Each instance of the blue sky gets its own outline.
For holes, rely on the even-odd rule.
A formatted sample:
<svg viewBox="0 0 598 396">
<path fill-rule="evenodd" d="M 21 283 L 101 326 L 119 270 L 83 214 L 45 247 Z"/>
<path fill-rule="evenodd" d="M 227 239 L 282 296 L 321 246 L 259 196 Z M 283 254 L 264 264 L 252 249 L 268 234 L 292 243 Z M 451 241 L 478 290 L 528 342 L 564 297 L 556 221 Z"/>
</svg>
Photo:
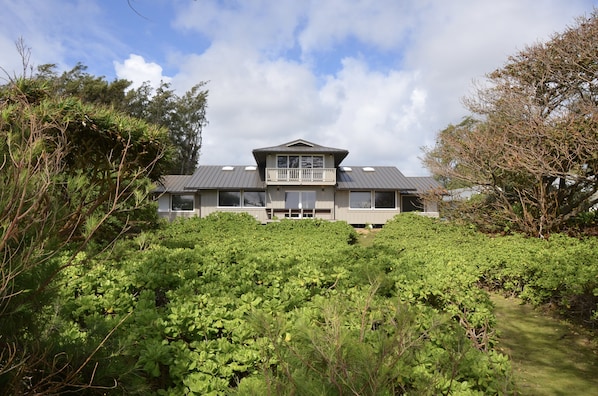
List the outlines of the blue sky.
<svg viewBox="0 0 598 396">
<path fill-rule="evenodd" d="M 461 99 L 473 92 L 474 82 L 483 80 L 484 75 L 503 65 L 509 56 L 576 23 L 574 18 L 591 13 L 598 0 L 157 0 L 129 0 L 105 0 L 0 0 L 3 21 L 0 25 L 0 65 L 11 74 L 19 72 L 21 63 L 14 42 L 21 36 L 32 51 L 31 64 L 55 63 L 63 71 L 82 61 L 90 73 L 110 79 L 126 78 L 138 85 L 145 81 L 168 81 L 181 94 L 198 82 L 206 81 L 209 92 L 207 115 L 210 124 L 205 128 L 200 164 L 236 165 L 254 163 L 250 150 L 303 138 L 319 144 L 349 150 L 346 165 L 395 165 L 408 176 L 427 174 L 420 161 L 422 146 L 432 146 L 438 132 L 467 115 Z"/>
</svg>

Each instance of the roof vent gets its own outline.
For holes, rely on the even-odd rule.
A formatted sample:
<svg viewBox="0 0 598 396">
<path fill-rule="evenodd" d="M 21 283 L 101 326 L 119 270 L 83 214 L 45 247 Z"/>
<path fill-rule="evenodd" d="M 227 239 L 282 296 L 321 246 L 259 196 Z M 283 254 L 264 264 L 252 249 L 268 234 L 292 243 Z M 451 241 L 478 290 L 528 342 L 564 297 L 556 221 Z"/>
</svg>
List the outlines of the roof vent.
<svg viewBox="0 0 598 396">
<path fill-rule="evenodd" d="M 253 171 L 257 169 L 257 167 L 255 166 L 246 166 L 245 169 L 247 171 Z"/>
<path fill-rule="evenodd" d="M 364 167 L 363 170 L 365 172 L 373 172 L 376 170 L 372 167 Z"/>
<path fill-rule="evenodd" d="M 230 171 L 234 170 L 234 167 L 232 166 L 226 166 L 222 167 L 222 170 L 225 171 Z"/>
<path fill-rule="evenodd" d="M 351 172 L 352 170 L 352 168 L 351 167 L 343 166 L 345 167 L 341 167 L 341 170 L 345 172 Z"/>
</svg>

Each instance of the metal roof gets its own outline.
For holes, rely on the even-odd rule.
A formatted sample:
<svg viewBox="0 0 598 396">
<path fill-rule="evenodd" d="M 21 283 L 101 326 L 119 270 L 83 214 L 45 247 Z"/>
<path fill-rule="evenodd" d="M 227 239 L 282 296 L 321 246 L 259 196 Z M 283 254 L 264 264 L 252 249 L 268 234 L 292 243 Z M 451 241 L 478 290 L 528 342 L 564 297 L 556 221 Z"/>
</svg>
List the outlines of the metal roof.
<svg viewBox="0 0 598 396">
<path fill-rule="evenodd" d="M 163 192 L 182 193 L 192 190 L 223 189 L 233 189 L 262 190 L 266 188 L 263 170 L 254 166 L 237 165 L 233 166 L 200 166 L 193 175 L 166 175 L 161 179 L 154 192 L 159 193 Z M 420 193 L 440 188 L 440 184 L 431 177 L 405 177 L 396 167 L 386 166 L 365 167 L 361 166 L 344 166 L 337 169 L 337 190 L 399 190 L 405 192 Z"/>
<path fill-rule="evenodd" d="M 161 193 L 166 191 L 176 193 L 180 193 L 185 192 L 185 187 L 190 180 L 192 176 L 190 175 L 164 175 L 158 182 L 154 192 Z"/>
<path fill-rule="evenodd" d="M 218 189 L 257 189 L 264 190 L 265 186 L 263 170 L 254 166 L 234 165 L 236 166 L 199 166 L 185 187 L 185 190 Z"/>
<path fill-rule="evenodd" d="M 440 183 L 439 183 L 432 177 L 408 177 L 409 181 L 416 187 L 418 193 L 430 192 L 428 191 L 443 189 Z"/>
<path fill-rule="evenodd" d="M 415 192 L 416 188 L 407 177 L 404 176 L 396 167 L 384 166 L 368 167 L 344 166 L 337 169 L 337 188 L 340 190 L 353 190 L 368 189 L 413 191 Z"/>
<path fill-rule="evenodd" d="M 302 139 L 298 139 L 278 146 L 254 149 L 253 152 L 254 157 L 259 167 L 266 167 L 266 158 L 268 154 L 333 154 L 335 161 L 335 167 L 337 167 L 348 154 L 348 150 L 335 148 L 325 147 Z"/>
</svg>

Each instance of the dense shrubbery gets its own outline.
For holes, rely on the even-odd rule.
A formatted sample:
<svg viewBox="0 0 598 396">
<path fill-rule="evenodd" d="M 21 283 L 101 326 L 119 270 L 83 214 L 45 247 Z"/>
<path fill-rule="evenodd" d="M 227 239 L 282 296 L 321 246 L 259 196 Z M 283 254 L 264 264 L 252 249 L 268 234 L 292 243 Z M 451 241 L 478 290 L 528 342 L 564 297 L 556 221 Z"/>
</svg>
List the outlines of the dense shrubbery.
<svg viewBox="0 0 598 396">
<path fill-rule="evenodd" d="M 261 226 L 251 216 L 218 213 L 204 219 L 191 219 L 167 225 L 161 231 L 118 243 L 113 250 L 88 261 L 83 253 L 78 256 L 79 264 L 68 268 L 57 285 L 61 300 L 42 317 L 48 339 L 74 363 L 92 355 L 91 362 L 79 371 L 81 382 L 113 388 L 116 393 L 145 394 L 330 394 L 510 394 L 513 388 L 508 358 L 496 352 L 492 304 L 480 285 L 501 289 L 538 303 L 553 302 L 562 308 L 573 307 L 588 321 L 596 308 L 598 271 L 596 239 L 581 241 L 557 235 L 546 241 L 515 236 L 491 238 L 471 229 L 417 216 L 400 215 L 378 233 L 372 247 L 355 246 L 356 232 L 346 224 L 314 220 L 288 221 Z"/>
<path fill-rule="evenodd" d="M 466 263 L 459 260 L 449 265 L 426 255 L 411 256 L 413 236 L 402 235 L 395 225 L 404 223 L 427 238 L 442 238 L 444 226 L 433 222 L 419 223 L 419 217 L 405 217 L 381 232 L 380 242 L 370 249 L 351 244 L 356 240 L 355 231 L 346 224 L 314 220 L 288 221 L 262 226 L 249 216 L 218 213 L 207 218 L 177 222 L 156 233 L 140 235 L 137 239 L 119 243 L 112 251 L 90 261 L 80 254 L 80 265 L 67 268 L 58 286 L 62 300 L 47 314 L 48 336 L 60 340 L 63 350 L 83 357 L 92 353 L 98 344 L 102 346 L 80 375 L 83 381 L 93 380 L 93 385 L 112 386 L 117 378 L 116 392 L 172 394 L 337 394 L 447 394 L 491 394 L 510 392 L 510 366 L 507 358 L 493 351 L 492 324 L 494 320 L 487 296 L 476 287 L 477 275 L 464 270 Z"/>
</svg>

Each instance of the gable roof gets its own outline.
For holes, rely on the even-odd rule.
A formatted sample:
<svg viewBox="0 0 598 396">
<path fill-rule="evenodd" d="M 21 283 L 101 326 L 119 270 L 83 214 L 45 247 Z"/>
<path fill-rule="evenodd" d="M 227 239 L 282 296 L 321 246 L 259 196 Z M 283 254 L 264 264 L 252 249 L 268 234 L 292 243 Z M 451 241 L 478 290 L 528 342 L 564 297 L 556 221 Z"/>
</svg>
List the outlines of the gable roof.
<svg viewBox="0 0 598 396">
<path fill-rule="evenodd" d="M 348 154 L 348 150 L 326 147 L 301 139 L 299 139 L 276 146 L 254 149 L 253 155 L 259 167 L 266 167 L 266 158 L 268 154 L 330 154 L 334 156 L 335 167 L 337 167 Z"/>
<path fill-rule="evenodd" d="M 199 166 L 188 181 L 185 190 L 211 189 L 265 189 L 264 175 L 262 170 L 253 166 Z"/>
<path fill-rule="evenodd" d="M 337 185 L 338 190 L 363 189 L 392 190 L 413 191 L 415 192 L 416 188 L 410 181 L 409 178 L 405 177 L 396 167 L 386 166 L 368 167 L 344 166 L 337 169 Z"/>
</svg>

